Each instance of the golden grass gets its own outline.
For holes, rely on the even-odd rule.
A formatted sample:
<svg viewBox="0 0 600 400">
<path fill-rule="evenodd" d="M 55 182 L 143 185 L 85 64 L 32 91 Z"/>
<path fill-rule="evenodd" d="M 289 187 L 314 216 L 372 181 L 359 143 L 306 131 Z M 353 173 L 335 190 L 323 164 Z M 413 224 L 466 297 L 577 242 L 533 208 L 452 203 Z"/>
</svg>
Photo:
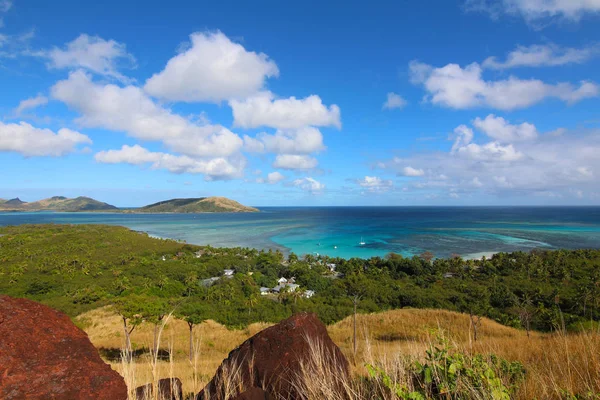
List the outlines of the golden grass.
<svg viewBox="0 0 600 400">
<path fill-rule="evenodd" d="M 422 358 L 426 350 L 440 332 L 449 339 L 456 350 L 469 354 L 478 353 L 488 354 L 492 353 L 512 361 L 521 361 L 527 370 L 526 379 L 517 394 L 517 399 L 562 399 L 561 391 L 583 394 L 600 392 L 600 332 L 590 332 L 575 334 L 545 334 L 533 332 L 528 340 L 525 332 L 504 326 L 483 318 L 477 343 L 472 340 L 469 315 L 439 310 L 404 309 L 358 316 L 359 345 L 355 361 L 352 348 L 352 317 L 328 327 L 329 334 L 353 365 L 352 374 L 365 374 L 365 362 L 376 362 L 386 365 L 398 360 L 398 355 Z M 205 322 L 194 329 L 195 342 L 199 344 L 196 350 L 196 367 L 188 361 L 189 331 L 186 322 L 171 319 L 165 327 L 161 339 L 161 349 L 171 349 L 172 361 L 159 361 L 153 366 L 148 355 L 135 360 L 135 380 L 128 379 L 131 385 L 141 385 L 163 377 L 175 376 L 181 379 L 186 392 L 198 392 L 211 378 L 219 365 L 229 352 L 248 338 L 268 326 L 267 324 L 254 324 L 243 330 L 230 330 L 212 321 Z M 121 349 L 124 342 L 120 318 L 105 308 L 85 313 L 77 318 L 83 323 L 92 343 L 99 348 Z M 142 325 L 132 333 L 133 348 L 152 347 L 152 325 Z M 128 373 L 119 362 L 110 362 L 113 368 L 123 374 Z"/>
</svg>

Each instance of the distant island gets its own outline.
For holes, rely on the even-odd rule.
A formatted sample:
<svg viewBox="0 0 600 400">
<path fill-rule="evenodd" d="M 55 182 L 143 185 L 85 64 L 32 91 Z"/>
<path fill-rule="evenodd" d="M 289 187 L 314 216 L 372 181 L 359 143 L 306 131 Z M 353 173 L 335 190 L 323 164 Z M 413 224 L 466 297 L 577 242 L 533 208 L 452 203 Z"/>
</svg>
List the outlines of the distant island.
<svg viewBox="0 0 600 400">
<path fill-rule="evenodd" d="M 134 213 L 200 213 L 223 212 L 258 212 L 259 210 L 255 208 L 245 206 L 236 201 L 223 197 L 210 197 L 192 198 L 172 199 L 163 201 L 138 208 L 134 208 L 123 210 L 115 206 L 87 197 L 68 198 L 61 196 L 55 196 L 53 197 L 33 202 L 25 202 L 17 198 L 6 200 L 0 199 L 0 211 L 20 212 L 47 211 L 72 212 L 100 211 Z"/>
<path fill-rule="evenodd" d="M 87 197 L 68 198 L 63 196 L 55 196 L 50 198 L 32 202 L 25 202 L 17 198 L 9 200 L 4 200 L 0 199 L 0 211 L 55 211 L 70 212 L 93 211 L 118 211 L 118 207 Z"/>
<path fill-rule="evenodd" d="M 203 198 L 187 198 L 167 200 L 148 205 L 144 207 L 128 210 L 128 212 L 139 213 L 196 213 L 219 212 L 259 212 L 256 208 L 245 206 L 236 201 L 223 197 L 205 197 Z"/>
</svg>

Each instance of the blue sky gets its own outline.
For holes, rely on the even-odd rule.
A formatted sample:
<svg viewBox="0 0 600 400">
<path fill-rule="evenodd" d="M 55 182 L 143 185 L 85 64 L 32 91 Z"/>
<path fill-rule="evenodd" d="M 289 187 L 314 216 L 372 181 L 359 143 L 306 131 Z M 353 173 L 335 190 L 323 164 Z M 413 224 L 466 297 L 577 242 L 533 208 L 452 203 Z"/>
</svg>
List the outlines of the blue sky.
<svg viewBox="0 0 600 400">
<path fill-rule="evenodd" d="M 600 0 L 504 0 L 329 2 L 169 2 L 101 2 L 0 0 L 0 198 L 19 197 L 27 202 L 54 195 L 89 196 L 120 206 L 137 206 L 172 197 L 227 196 L 251 205 L 428 205 L 599 204 L 600 200 L 600 28 Z"/>
</svg>

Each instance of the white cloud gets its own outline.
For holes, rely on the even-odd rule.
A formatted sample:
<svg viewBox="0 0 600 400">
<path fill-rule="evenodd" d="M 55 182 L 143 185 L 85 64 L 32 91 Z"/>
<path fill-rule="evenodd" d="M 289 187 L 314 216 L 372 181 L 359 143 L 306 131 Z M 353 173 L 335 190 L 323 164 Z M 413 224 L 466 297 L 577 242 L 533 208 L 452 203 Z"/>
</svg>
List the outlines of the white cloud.
<svg viewBox="0 0 600 400">
<path fill-rule="evenodd" d="M 429 101 L 434 104 L 457 109 L 466 109 L 478 107 L 489 107 L 504 110 L 511 110 L 528 107 L 548 98 L 557 98 L 568 103 L 574 103 L 585 98 L 598 96 L 600 89 L 595 83 L 587 82 L 581 82 L 578 87 L 568 83 L 548 84 L 536 79 L 523 80 L 512 76 L 503 80 L 487 81 L 482 78 L 482 67 L 476 63 L 471 64 L 463 68 L 456 64 L 449 64 L 439 69 L 413 60 L 410 65 L 412 82 L 422 84 L 429 96 Z"/>
<path fill-rule="evenodd" d="M 371 192 L 385 192 L 389 190 L 393 187 L 393 182 L 390 180 L 384 180 L 379 177 L 373 176 L 365 176 L 365 178 L 356 180 L 356 183 L 361 187 Z"/>
<path fill-rule="evenodd" d="M 15 115 L 19 116 L 25 111 L 39 107 L 48 104 L 48 98 L 42 95 L 38 95 L 38 96 L 31 98 L 26 99 L 21 101 L 18 106 L 15 110 Z"/>
<path fill-rule="evenodd" d="M 59 157 L 74 152 L 79 144 L 91 144 L 92 142 L 89 137 L 78 132 L 65 128 L 61 129 L 56 133 L 49 129 L 43 129 L 37 128 L 25 122 L 6 124 L 0 121 L 0 151 L 5 151 L 16 152 L 26 156 L 50 156 Z"/>
<path fill-rule="evenodd" d="M 266 181 L 270 184 L 275 184 L 285 179 L 285 176 L 279 172 L 277 171 L 268 173 Z"/>
<path fill-rule="evenodd" d="M 383 109 L 387 109 L 389 110 L 396 109 L 400 109 L 404 108 L 407 104 L 407 101 L 401 96 L 395 93 L 391 92 L 387 94 L 387 99 L 383 106 Z"/>
<path fill-rule="evenodd" d="M 466 0 L 466 6 L 468 10 L 488 12 L 492 17 L 497 17 L 500 13 L 504 13 L 523 16 L 528 21 L 537 21 L 554 17 L 558 17 L 576 21 L 586 14 L 596 14 L 600 12 L 600 0 L 499 0 Z"/>
<path fill-rule="evenodd" d="M 258 139 L 250 137 L 251 136 L 246 135 L 245 134 L 243 138 L 244 144 L 244 150 L 251 153 L 264 153 L 265 151 L 265 146 L 263 142 Z"/>
<path fill-rule="evenodd" d="M 410 184 L 411 193 L 447 195 L 450 191 L 465 197 L 473 193 L 495 197 L 523 197 L 529 199 L 536 195 L 568 198 L 578 191 L 585 193 L 596 193 L 600 191 L 600 181 L 596 178 L 600 167 L 600 159 L 596 156 L 600 150 L 600 130 L 563 131 L 561 135 L 540 133 L 528 140 L 519 140 L 509 143 L 494 141 L 479 143 L 473 143 L 474 138 L 467 134 L 467 140 L 462 140 L 449 151 L 436 151 L 417 153 L 405 158 L 396 158 L 375 163 L 377 168 L 384 167 L 386 171 L 403 174 L 406 165 L 411 165 L 415 168 L 427 168 L 427 173 Z M 466 131 L 471 129 L 463 125 Z"/>
<path fill-rule="evenodd" d="M 519 46 L 514 50 L 508 54 L 507 59 L 503 62 L 498 61 L 496 57 L 490 57 L 485 60 L 482 65 L 484 68 L 497 69 L 506 69 L 520 67 L 529 67 L 558 66 L 570 64 L 580 64 L 585 62 L 600 51 L 597 45 L 578 49 L 572 48 L 565 48 L 552 44 L 547 45 Z"/>
<path fill-rule="evenodd" d="M 423 169 L 417 169 L 410 166 L 409 166 L 402 168 L 402 173 L 404 176 L 411 177 L 416 177 L 423 176 L 425 173 Z"/>
<path fill-rule="evenodd" d="M 473 122 L 473 126 L 491 138 L 504 143 L 536 139 L 538 135 L 535 125 L 526 122 L 519 125 L 512 125 L 503 118 L 490 114 L 484 119 L 476 118 Z"/>
<path fill-rule="evenodd" d="M 480 181 L 478 177 L 474 177 L 472 181 L 471 180 L 471 184 L 475 187 L 479 188 L 483 186 L 482 182 Z"/>
<path fill-rule="evenodd" d="M 170 149 L 188 156 L 207 157 L 216 157 L 229 156 L 238 152 L 243 147 L 243 141 L 238 135 L 219 125 L 199 125 L 158 105 L 139 88 L 134 86 L 101 85 L 93 83 L 89 76 L 80 71 L 71 73 L 67 80 L 60 81 L 52 87 L 51 92 L 53 97 L 63 102 L 80 113 L 81 117 L 76 120 L 79 124 L 89 127 L 100 127 L 116 131 L 123 131 L 133 137 L 144 140 L 161 141 Z"/>
<path fill-rule="evenodd" d="M 472 142 L 474 135 L 473 130 L 465 125 L 461 125 L 454 129 L 455 142 L 452 148 L 452 152 L 457 151 L 461 147 L 465 146 Z"/>
<path fill-rule="evenodd" d="M 320 97 L 314 94 L 303 99 L 292 97 L 284 99 L 276 99 L 271 92 L 262 92 L 244 100 L 231 100 L 229 103 L 233 111 L 234 125 L 245 128 L 253 128 L 265 126 L 281 129 L 296 129 L 307 126 L 333 126 L 341 129 L 340 108 L 335 104 L 328 107 L 324 105 Z"/>
<path fill-rule="evenodd" d="M 95 73 L 117 79 L 126 82 L 130 80 L 118 71 L 121 64 L 130 68 L 135 65 L 135 58 L 127 52 L 125 45 L 112 40 L 106 40 L 97 36 L 91 36 L 82 34 L 71 42 L 67 43 L 65 49 L 56 48 L 34 54 L 49 59 L 48 67 L 52 68 L 63 69 L 63 68 L 74 69 L 83 68 Z"/>
<path fill-rule="evenodd" d="M 322 192 L 325 188 L 325 185 L 310 177 L 306 177 L 304 178 L 298 179 L 293 182 L 293 185 L 305 191 L 315 194 Z"/>
<path fill-rule="evenodd" d="M 252 95 L 262 89 L 267 78 L 278 76 L 279 72 L 276 64 L 264 54 L 247 51 L 242 45 L 233 42 L 221 32 L 195 33 L 190 36 L 191 44 L 189 48 L 169 60 L 164 70 L 152 76 L 146 83 L 144 89 L 153 96 L 173 101 L 200 102 L 204 101 L 217 102 L 234 98 L 244 98 Z"/>
<path fill-rule="evenodd" d="M 458 149 L 456 152 L 459 155 L 480 161 L 489 162 L 493 162 L 497 161 L 504 162 L 516 161 L 522 158 L 523 154 L 514 149 L 513 144 L 503 145 L 497 142 L 491 142 L 484 145 L 480 145 L 472 143 Z"/>
<path fill-rule="evenodd" d="M 273 135 L 262 133 L 257 135 L 257 139 L 261 142 L 263 151 L 279 154 L 308 154 L 325 150 L 323 142 L 323 137 L 321 133 L 318 129 L 311 127 L 307 127 L 294 130 L 279 130 Z M 251 140 L 247 143 L 252 147 L 260 148 L 261 147 Z"/>
<path fill-rule="evenodd" d="M 203 174 L 207 180 L 236 178 L 241 176 L 245 165 L 245 159 L 239 158 L 232 162 L 232 160 L 220 157 L 204 160 L 196 159 L 186 156 L 180 156 L 159 152 L 152 152 L 138 145 L 130 146 L 125 145 L 119 150 L 111 150 L 98 152 L 95 156 L 96 161 L 110 164 L 125 163 L 133 165 L 138 165 L 151 164 L 152 169 L 165 169 L 173 173 Z"/>
<path fill-rule="evenodd" d="M 283 154 L 277 156 L 273 164 L 273 168 L 278 168 L 290 170 L 298 169 L 299 170 L 306 170 L 314 168 L 318 165 L 318 161 L 314 158 L 306 155 L 295 155 Z"/>
</svg>

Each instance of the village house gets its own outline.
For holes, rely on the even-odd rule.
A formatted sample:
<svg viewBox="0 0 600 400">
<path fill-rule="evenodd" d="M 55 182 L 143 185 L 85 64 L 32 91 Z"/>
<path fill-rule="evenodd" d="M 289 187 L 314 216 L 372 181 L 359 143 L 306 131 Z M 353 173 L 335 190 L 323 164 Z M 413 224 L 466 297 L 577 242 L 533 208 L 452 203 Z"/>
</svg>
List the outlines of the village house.
<svg viewBox="0 0 600 400">
<path fill-rule="evenodd" d="M 266 287 L 261 287 L 260 290 L 260 294 L 264 296 L 265 295 L 267 295 L 271 293 L 271 289 Z"/>
</svg>

